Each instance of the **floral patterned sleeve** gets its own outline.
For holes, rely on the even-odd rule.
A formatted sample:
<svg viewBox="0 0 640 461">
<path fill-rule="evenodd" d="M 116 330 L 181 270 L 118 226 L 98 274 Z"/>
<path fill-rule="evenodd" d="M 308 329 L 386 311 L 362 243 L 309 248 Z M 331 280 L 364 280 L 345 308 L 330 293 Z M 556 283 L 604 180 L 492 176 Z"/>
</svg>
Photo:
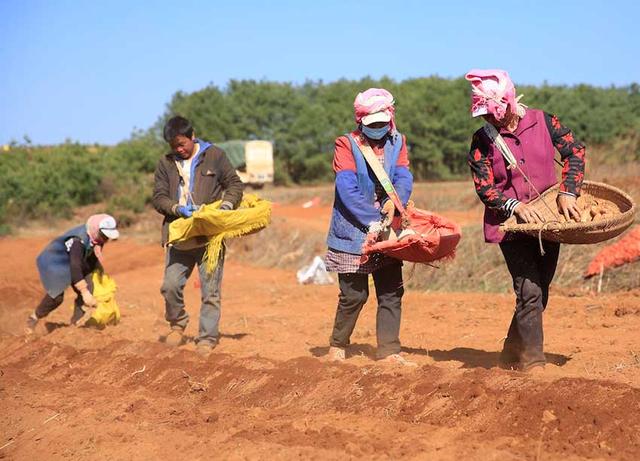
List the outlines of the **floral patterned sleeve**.
<svg viewBox="0 0 640 461">
<path fill-rule="evenodd" d="M 560 123 L 557 117 L 551 114 L 545 113 L 545 118 L 548 130 L 552 141 L 555 147 L 559 152 L 563 161 L 562 176 L 562 182 L 560 185 L 560 192 L 576 196 L 580 195 L 581 188 L 584 177 L 585 163 L 585 146 L 579 141 L 575 139 L 571 130 Z"/>
<path fill-rule="evenodd" d="M 480 140 L 477 132 L 473 137 L 468 159 L 468 163 L 470 167 L 472 176 L 477 194 L 486 207 L 497 210 L 507 216 L 511 216 L 515 207 L 519 202 L 514 199 L 507 198 L 500 190 L 495 187 L 493 169 L 491 164 L 487 156 L 487 151 L 486 147 Z"/>
</svg>

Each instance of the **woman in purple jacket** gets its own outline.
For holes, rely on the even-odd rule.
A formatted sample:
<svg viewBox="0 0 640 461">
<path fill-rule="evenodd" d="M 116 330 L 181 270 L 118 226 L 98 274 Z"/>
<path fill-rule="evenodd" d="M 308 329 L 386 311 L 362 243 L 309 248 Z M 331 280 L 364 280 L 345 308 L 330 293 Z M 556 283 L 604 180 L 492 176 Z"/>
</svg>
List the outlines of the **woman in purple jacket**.
<svg viewBox="0 0 640 461">
<path fill-rule="evenodd" d="M 557 183 L 554 167 L 554 155 L 557 148 L 563 161 L 562 178 L 556 202 L 559 212 L 568 220 L 580 220 L 580 214 L 576 202 L 583 181 L 585 161 L 585 146 L 575 139 L 571 131 L 560 123 L 556 116 L 524 106 L 516 96 L 515 88 L 507 73 L 501 70 L 471 70 L 465 77 L 472 85 L 472 116 L 482 116 L 488 124 L 474 133 L 468 158 L 477 194 L 485 205 L 484 222 L 485 242 L 499 244 L 512 278 L 516 299 L 515 310 L 500 358 L 502 366 L 528 371 L 541 371 L 546 363 L 543 351 L 543 332 L 542 315 L 548 301 L 549 287 L 556 269 L 560 243 L 544 241 L 544 256 L 540 251 L 537 239 L 527 236 L 499 233 L 498 226 L 514 213 L 520 221 L 531 223 L 541 222 L 542 218 L 527 203 Z M 494 141 L 496 133 L 500 135 L 513 155 L 517 166 L 511 167 Z"/>
</svg>

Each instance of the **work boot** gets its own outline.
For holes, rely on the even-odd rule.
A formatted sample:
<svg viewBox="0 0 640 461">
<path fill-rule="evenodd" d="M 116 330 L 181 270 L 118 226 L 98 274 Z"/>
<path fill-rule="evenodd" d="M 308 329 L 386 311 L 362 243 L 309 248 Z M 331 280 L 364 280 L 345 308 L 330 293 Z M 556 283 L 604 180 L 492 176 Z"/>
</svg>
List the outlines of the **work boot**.
<svg viewBox="0 0 640 461">
<path fill-rule="evenodd" d="M 181 328 L 176 326 L 172 326 L 170 330 L 164 338 L 164 341 L 167 345 L 176 347 L 182 345 L 185 339 L 184 336 L 184 330 Z"/>
<path fill-rule="evenodd" d="M 33 314 L 30 314 L 26 321 L 25 334 L 29 335 L 35 333 L 35 329 L 39 320 L 35 313 L 31 313 Z"/>
<path fill-rule="evenodd" d="M 217 345 L 217 340 L 216 342 L 208 341 L 201 341 L 197 343 L 196 352 L 201 356 L 207 358 L 215 348 Z"/>
<path fill-rule="evenodd" d="M 403 366 L 408 367 L 416 367 L 419 365 L 415 362 L 407 360 L 402 356 L 397 353 L 395 354 L 391 354 L 379 360 L 384 363 Z"/>
<path fill-rule="evenodd" d="M 334 346 L 330 346 L 328 354 L 329 358 L 329 361 L 336 362 L 341 362 L 345 361 L 346 357 L 346 352 L 345 348 L 338 347 Z"/>
<path fill-rule="evenodd" d="M 515 351 L 510 349 L 504 348 L 501 352 L 498 361 L 498 366 L 503 369 L 512 370 L 518 369 L 520 360 L 520 354 Z"/>
<path fill-rule="evenodd" d="M 544 374 L 545 370 L 545 363 L 543 362 L 537 361 L 539 362 L 534 362 L 526 365 L 522 364 L 520 366 L 520 371 L 522 371 L 528 374 L 536 375 L 543 374 Z"/>
</svg>

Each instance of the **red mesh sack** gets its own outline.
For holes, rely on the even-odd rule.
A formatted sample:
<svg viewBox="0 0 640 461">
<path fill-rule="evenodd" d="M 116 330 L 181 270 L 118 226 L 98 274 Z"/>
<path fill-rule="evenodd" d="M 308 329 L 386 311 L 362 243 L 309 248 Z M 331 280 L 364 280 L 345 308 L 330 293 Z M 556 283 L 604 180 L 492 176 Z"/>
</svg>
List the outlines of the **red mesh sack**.
<svg viewBox="0 0 640 461">
<path fill-rule="evenodd" d="M 376 242 L 366 242 L 363 248 L 363 256 L 366 260 L 370 254 L 378 252 L 400 260 L 418 263 L 428 263 L 455 256 L 455 250 L 461 238 L 461 231 L 459 226 L 454 222 L 442 216 L 431 212 L 410 207 L 404 212 L 410 223 L 407 232 L 400 233 L 399 239 L 392 239 Z M 400 229 L 400 218 L 395 218 L 391 227 L 396 230 Z"/>
<path fill-rule="evenodd" d="M 392 183 L 382 165 L 369 145 L 361 142 L 360 138 L 353 138 L 363 155 L 367 163 L 402 217 L 409 225 L 396 237 L 396 232 L 401 229 L 401 218 L 396 217 L 391 225 L 390 239 L 375 242 L 365 241 L 362 258 L 365 262 L 371 253 L 381 253 L 400 260 L 418 263 L 428 263 L 447 258 L 453 258 L 455 254 L 455 249 L 461 237 L 460 227 L 452 221 L 444 217 L 428 211 L 417 209 L 412 205 L 405 209 Z"/>
</svg>

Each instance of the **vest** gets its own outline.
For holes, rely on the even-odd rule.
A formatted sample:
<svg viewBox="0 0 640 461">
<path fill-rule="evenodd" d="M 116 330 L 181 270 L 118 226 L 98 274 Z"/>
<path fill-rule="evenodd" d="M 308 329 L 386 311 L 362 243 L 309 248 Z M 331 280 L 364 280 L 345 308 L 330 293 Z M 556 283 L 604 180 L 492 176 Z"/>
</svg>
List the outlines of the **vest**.
<svg viewBox="0 0 640 461">
<path fill-rule="evenodd" d="M 514 156 L 519 166 L 541 194 L 546 190 L 557 183 L 554 164 L 555 149 L 548 131 L 543 111 L 527 109 L 525 116 L 521 120 L 514 134 L 502 129 L 500 133 Z M 537 198 L 536 192 L 517 169 L 508 170 L 506 162 L 500 151 L 488 138 L 481 128 L 480 133 L 484 142 L 488 147 L 488 157 L 493 169 L 495 187 L 499 190 L 508 198 L 513 198 L 525 203 Z M 484 219 L 484 229 L 485 241 L 491 243 L 499 243 L 505 239 L 505 234 L 499 231 L 499 225 L 507 219 L 497 210 L 485 208 Z"/>
<path fill-rule="evenodd" d="M 345 205 L 336 189 L 331 221 L 327 242 L 328 248 L 357 255 L 362 254 L 362 247 L 366 238 L 367 228 L 358 222 Z M 373 205 L 376 199 L 375 194 L 375 175 L 371 172 L 361 151 L 351 134 L 347 134 L 356 165 L 356 174 L 358 187 L 365 197 Z M 402 147 L 402 135 L 397 131 L 392 135 L 387 137 L 384 147 L 384 168 L 390 178 L 393 178 L 399 154 Z"/>
<path fill-rule="evenodd" d="M 93 250 L 90 244 L 90 238 L 86 230 L 86 225 L 83 224 L 67 231 L 67 232 L 51 241 L 39 255 L 36 260 L 38 269 L 42 283 L 49 296 L 54 298 L 61 294 L 71 283 L 71 276 L 69 255 L 65 246 L 65 242 L 72 237 L 79 237 L 85 248 L 85 258 L 92 254 Z"/>
</svg>

